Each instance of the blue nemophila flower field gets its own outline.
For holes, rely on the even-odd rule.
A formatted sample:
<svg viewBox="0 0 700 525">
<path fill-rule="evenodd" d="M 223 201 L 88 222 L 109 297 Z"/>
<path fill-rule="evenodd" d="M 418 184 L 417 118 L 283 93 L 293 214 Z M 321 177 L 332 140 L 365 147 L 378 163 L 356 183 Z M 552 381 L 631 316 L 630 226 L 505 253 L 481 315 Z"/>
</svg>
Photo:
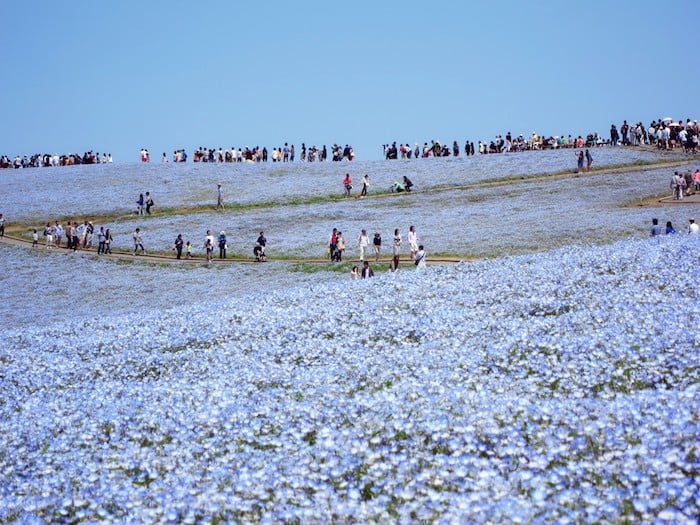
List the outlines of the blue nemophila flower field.
<svg viewBox="0 0 700 525">
<path fill-rule="evenodd" d="M 647 239 L 648 208 L 632 239 L 624 217 L 642 212 L 617 208 L 603 199 L 581 198 L 581 209 L 603 225 L 612 209 L 625 225 L 597 238 L 574 238 L 559 248 L 570 221 L 567 210 L 513 211 L 509 229 L 528 239 L 530 220 L 548 223 L 553 244 L 537 247 L 524 240 L 517 254 L 416 270 L 407 260 L 397 273 L 379 272 L 373 280 L 351 281 L 346 273 L 299 273 L 283 262 L 244 266 L 123 264 L 89 255 L 2 246 L 2 299 L 11 310 L 4 318 L 0 344 L 0 521 L 35 522 L 419 522 L 625 522 L 696 523 L 700 505 L 698 419 L 700 301 L 698 295 L 700 239 L 686 234 Z M 469 208 L 458 189 L 442 193 L 444 224 L 426 227 L 416 220 L 419 232 L 434 240 L 457 228 Z M 297 233 L 288 217 L 307 205 L 325 218 L 324 204 L 277 205 L 277 214 L 264 210 L 285 232 L 290 250 L 305 243 L 307 232 Z M 362 221 L 346 210 L 318 228 L 323 233 L 339 221 Z M 501 236 L 490 251 L 508 253 L 508 237 Z"/>
</svg>

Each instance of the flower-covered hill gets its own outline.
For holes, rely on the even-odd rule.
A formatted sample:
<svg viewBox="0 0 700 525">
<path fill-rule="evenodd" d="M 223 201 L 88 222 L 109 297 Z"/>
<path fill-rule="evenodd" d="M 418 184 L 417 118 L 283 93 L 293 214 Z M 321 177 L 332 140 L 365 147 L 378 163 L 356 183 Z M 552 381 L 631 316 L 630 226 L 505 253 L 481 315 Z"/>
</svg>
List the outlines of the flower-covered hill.
<svg viewBox="0 0 700 525">
<path fill-rule="evenodd" d="M 319 522 L 463 521 L 470 522 L 642 522 L 695 523 L 700 509 L 698 383 L 700 374 L 698 237 L 677 234 L 659 240 L 627 241 L 604 247 L 569 247 L 546 253 L 419 270 L 409 269 L 363 281 L 323 282 L 222 300 L 202 300 L 161 312 L 134 312 L 6 330 L 0 337 L 0 471 L 0 521 L 200 522 L 204 521 Z"/>
</svg>

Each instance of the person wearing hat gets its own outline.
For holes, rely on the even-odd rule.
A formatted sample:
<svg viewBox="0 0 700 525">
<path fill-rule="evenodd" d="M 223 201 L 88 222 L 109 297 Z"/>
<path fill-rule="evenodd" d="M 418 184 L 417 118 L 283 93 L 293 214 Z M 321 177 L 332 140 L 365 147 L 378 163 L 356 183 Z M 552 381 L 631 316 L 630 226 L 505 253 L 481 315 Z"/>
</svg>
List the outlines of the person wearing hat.
<svg viewBox="0 0 700 525">
<path fill-rule="evenodd" d="M 225 231 L 222 230 L 218 236 L 219 256 L 220 259 L 226 259 L 227 241 Z"/>
</svg>

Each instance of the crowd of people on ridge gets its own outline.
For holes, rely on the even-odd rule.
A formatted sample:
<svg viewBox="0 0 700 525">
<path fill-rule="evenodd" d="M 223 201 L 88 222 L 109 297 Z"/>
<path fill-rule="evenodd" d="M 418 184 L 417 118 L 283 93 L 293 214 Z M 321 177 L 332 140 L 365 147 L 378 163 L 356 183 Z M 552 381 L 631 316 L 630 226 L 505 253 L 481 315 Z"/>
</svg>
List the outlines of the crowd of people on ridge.
<svg viewBox="0 0 700 525">
<path fill-rule="evenodd" d="M 294 144 L 285 143 L 283 147 L 274 147 L 271 152 L 265 147 L 260 148 L 260 146 L 240 148 L 232 147 L 228 149 L 198 147 L 193 154 L 193 162 L 220 163 L 253 162 L 294 162 L 297 152 Z M 313 162 L 317 160 L 321 162 L 328 160 L 328 151 L 325 145 L 320 149 L 315 146 L 308 147 L 302 142 L 299 158 L 300 162 Z M 352 147 L 346 144 L 344 148 L 334 143 L 331 149 L 332 161 L 353 160 L 355 155 Z M 184 148 L 173 152 L 172 162 L 187 162 L 188 156 Z M 150 162 L 150 157 L 147 149 L 142 149 L 141 156 L 142 162 Z M 163 151 L 161 162 L 169 162 L 168 155 Z"/>
<path fill-rule="evenodd" d="M 111 154 L 88 151 L 82 155 L 76 154 L 59 155 L 57 154 L 35 154 L 31 156 L 25 155 L 21 158 L 18 154 L 12 161 L 7 155 L 0 156 L 0 169 L 4 169 L 15 168 L 13 169 L 40 167 L 50 167 L 89 164 L 112 163 L 113 161 Z"/>
<path fill-rule="evenodd" d="M 422 147 L 416 142 L 412 148 L 409 143 L 383 144 L 384 156 L 386 160 L 437 157 L 458 157 L 462 151 L 464 155 L 503 153 L 560 148 L 589 148 L 603 146 L 622 146 L 654 145 L 661 149 L 671 149 L 682 147 L 686 152 L 697 153 L 700 130 L 697 120 L 686 119 L 685 124 L 681 118 L 675 122 L 670 118 L 653 120 L 647 128 L 640 122 L 631 126 L 624 120 L 618 131 L 616 124 L 611 125 L 609 138 L 605 139 L 597 132 L 588 133 L 585 138 L 580 135 L 575 138 L 570 134 L 568 136 L 560 135 L 541 136 L 534 130 L 527 140 L 522 134 L 514 138 L 510 131 L 503 136 L 498 134 L 492 141 L 478 141 L 476 148 L 473 142 L 467 140 L 462 149 L 456 140 L 450 145 L 433 140 L 423 143 Z"/>
</svg>

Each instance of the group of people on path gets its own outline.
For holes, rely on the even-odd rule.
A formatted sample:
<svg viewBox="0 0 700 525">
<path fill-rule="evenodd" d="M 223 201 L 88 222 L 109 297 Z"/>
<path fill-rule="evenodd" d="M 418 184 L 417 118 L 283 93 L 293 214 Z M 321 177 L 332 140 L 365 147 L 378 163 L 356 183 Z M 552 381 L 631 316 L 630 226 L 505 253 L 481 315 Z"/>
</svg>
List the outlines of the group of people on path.
<svg viewBox="0 0 700 525">
<path fill-rule="evenodd" d="M 689 189 L 692 187 L 694 191 L 700 191 L 700 168 L 698 168 L 692 176 L 690 170 L 688 170 L 684 173 L 674 172 L 670 182 L 670 187 L 673 192 L 673 200 L 683 200 L 684 196 L 692 194 Z"/>
<path fill-rule="evenodd" d="M 218 256 L 220 260 L 226 259 L 228 250 L 228 239 L 225 230 L 221 230 L 218 236 L 215 236 L 209 228 L 204 239 L 203 248 L 207 262 L 213 262 L 215 249 L 218 247 Z M 171 248 L 176 254 L 176 259 L 181 259 L 184 250 L 186 259 L 192 259 L 193 247 L 189 240 L 185 242 L 181 234 L 178 234 Z M 268 243 L 263 231 L 260 232 L 253 249 L 253 254 L 257 262 L 266 262 L 265 248 Z M 135 238 L 135 253 L 137 245 L 136 242 L 136 235 L 140 233 L 138 227 L 134 234 Z"/>
<path fill-rule="evenodd" d="M 366 229 L 362 229 L 357 239 L 357 244 L 359 251 L 359 261 L 363 266 L 363 272 L 367 268 L 374 274 L 369 265 L 370 249 L 374 258 L 374 262 L 378 263 L 381 255 L 382 245 L 381 232 L 375 232 L 371 241 Z M 410 259 L 417 267 L 424 267 L 426 263 L 424 246 L 419 241 L 415 226 L 411 225 L 408 231 L 407 240 L 409 245 Z M 334 227 L 329 238 L 328 256 L 332 262 L 342 262 L 343 254 L 346 248 L 345 240 L 342 231 Z M 403 242 L 400 230 L 396 228 L 392 240 L 392 257 L 390 265 L 391 271 L 395 271 L 399 268 L 400 256 Z"/>
<path fill-rule="evenodd" d="M 412 191 L 413 183 L 407 176 L 403 176 L 403 182 L 394 181 L 390 188 L 391 192 L 395 192 L 399 193 Z M 344 197 L 350 197 L 353 186 L 353 182 L 349 173 L 347 173 L 343 179 Z M 365 174 L 361 179 L 361 183 L 362 185 L 361 190 L 357 196 L 359 198 L 363 198 L 367 196 L 370 184 L 369 179 L 369 175 Z"/>
<path fill-rule="evenodd" d="M 344 197 L 351 197 L 351 190 L 353 189 L 352 180 L 349 173 L 346 174 L 343 180 L 344 192 Z M 358 196 L 360 198 L 366 197 L 368 188 L 370 186 L 369 177 L 366 173 L 361 180 L 362 187 L 360 192 Z"/>
<path fill-rule="evenodd" d="M 65 238 L 65 248 L 75 251 L 80 250 L 88 250 L 92 248 L 94 241 L 94 237 L 97 236 L 98 245 L 97 250 L 98 255 L 112 253 L 111 246 L 113 239 L 111 232 L 109 228 L 100 227 L 99 231 L 95 234 L 95 227 L 91 221 L 86 220 L 81 223 L 77 221 L 68 221 L 65 228 L 57 220 L 52 224 L 49 220 L 43 230 L 44 244 L 47 249 L 56 248 L 61 248 L 64 236 Z M 32 246 L 37 247 L 39 243 L 39 233 L 37 229 L 32 229 Z"/>
</svg>

